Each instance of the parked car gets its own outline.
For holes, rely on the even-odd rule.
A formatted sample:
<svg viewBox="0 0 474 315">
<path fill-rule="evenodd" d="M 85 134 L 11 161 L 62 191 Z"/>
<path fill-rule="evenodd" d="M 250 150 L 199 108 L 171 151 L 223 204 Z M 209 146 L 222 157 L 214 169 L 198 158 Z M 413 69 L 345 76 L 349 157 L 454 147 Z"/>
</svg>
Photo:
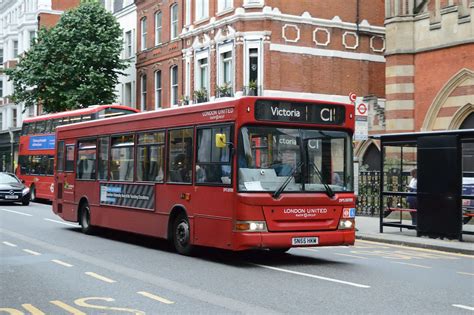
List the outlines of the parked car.
<svg viewBox="0 0 474 315">
<path fill-rule="evenodd" d="M 29 188 L 24 185 L 14 174 L 5 172 L 0 172 L 0 201 L 13 202 L 21 202 L 24 206 L 29 205 L 30 201 L 30 192 Z"/>
<path fill-rule="evenodd" d="M 465 223 L 469 222 L 470 219 L 472 219 L 472 214 L 474 214 L 474 199 L 463 199 L 462 202 L 462 207 L 464 216 L 463 218 L 463 222 Z M 472 177 L 463 177 L 462 194 L 464 196 L 470 196 L 474 197 L 474 178 Z"/>
</svg>

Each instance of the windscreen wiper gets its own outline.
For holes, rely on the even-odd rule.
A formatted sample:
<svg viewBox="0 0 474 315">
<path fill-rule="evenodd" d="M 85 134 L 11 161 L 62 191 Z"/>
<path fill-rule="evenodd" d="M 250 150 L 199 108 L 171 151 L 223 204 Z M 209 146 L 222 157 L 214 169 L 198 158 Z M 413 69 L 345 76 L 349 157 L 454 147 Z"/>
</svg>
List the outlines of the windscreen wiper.
<svg viewBox="0 0 474 315">
<path fill-rule="evenodd" d="M 303 165 L 303 161 L 300 161 L 291 171 L 291 173 L 277 190 L 272 195 L 275 199 L 279 197 L 280 195 L 288 185 L 296 173 L 297 170 Z"/>
<path fill-rule="evenodd" d="M 309 163 L 313 168 L 318 176 L 325 189 L 326 193 L 330 198 L 334 197 L 335 193 L 334 192 L 328 184 L 323 181 L 322 175 L 316 164 L 314 162 L 310 162 L 312 163 Z"/>
</svg>

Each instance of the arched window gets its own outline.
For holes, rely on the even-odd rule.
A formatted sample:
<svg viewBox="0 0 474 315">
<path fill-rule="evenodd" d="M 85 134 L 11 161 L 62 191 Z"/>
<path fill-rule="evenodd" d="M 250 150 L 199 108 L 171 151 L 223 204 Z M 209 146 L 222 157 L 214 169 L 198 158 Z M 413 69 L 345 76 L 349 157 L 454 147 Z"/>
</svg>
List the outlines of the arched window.
<svg viewBox="0 0 474 315">
<path fill-rule="evenodd" d="M 178 66 L 174 65 L 176 66 L 171 67 L 170 72 L 170 78 L 171 76 L 170 85 L 170 101 L 171 105 L 178 105 Z"/>
<path fill-rule="evenodd" d="M 140 85 L 141 83 L 141 100 L 140 107 L 142 111 L 145 111 L 147 108 L 146 104 L 147 96 L 147 78 L 146 74 L 145 74 L 141 76 Z"/>
<path fill-rule="evenodd" d="M 178 6 L 179 5 L 175 4 L 171 6 L 170 11 L 170 32 L 171 40 L 177 38 L 178 34 Z"/>
<path fill-rule="evenodd" d="M 157 12 L 155 15 L 155 45 L 158 45 L 162 43 L 162 14 L 161 12 Z"/>
<path fill-rule="evenodd" d="M 366 151 L 363 157 L 362 165 L 367 165 L 369 171 L 380 171 L 381 156 L 380 152 L 376 146 L 372 143 Z"/>
<path fill-rule="evenodd" d="M 147 18 L 145 17 L 143 17 L 140 22 L 141 32 L 141 50 L 145 50 L 147 47 L 146 39 L 147 35 Z"/>
<path fill-rule="evenodd" d="M 161 71 L 159 70 L 155 72 L 155 109 L 161 108 L 162 106 L 162 80 Z"/>
<path fill-rule="evenodd" d="M 474 112 L 470 114 L 465 118 L 465 119 L 461 125 L 459 129 L 474 129 Z"/>
</svg>

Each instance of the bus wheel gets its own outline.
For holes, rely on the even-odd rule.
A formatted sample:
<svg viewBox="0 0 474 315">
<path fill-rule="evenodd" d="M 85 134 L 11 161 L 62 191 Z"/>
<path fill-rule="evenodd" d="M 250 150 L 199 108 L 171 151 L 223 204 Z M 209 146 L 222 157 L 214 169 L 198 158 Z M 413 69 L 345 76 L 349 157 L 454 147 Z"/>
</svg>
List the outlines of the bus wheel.
<svg viewBox="0 0 474 315">
<path fill-rule="evenodd" d="M 34 201 L 36 200 L 36 196 L 35 187 L 33 184 L 30 188 L 30 201 Z"/>
<path fill-rule="evenodd" d="M 186 255 L 190 255 L 193 250 L 193 246 L 191 245 L 190 234 L 190 226 L 189 221 L 187 217 L 184 213 L 180 213 L 176 218 L 174 222 L 173 229 L 173 241 L 175 249 L 179 254 Z"/>
<path fill-rule="evenodd" d="M 94 229 L 92 225 L 90 223 L 90 209 L 88 203 L 86 202 L 81 206 L 80 211 L 80 222 L 82 232 L 85 234 L 91 235 L 93 233 Z"/>
</svg>

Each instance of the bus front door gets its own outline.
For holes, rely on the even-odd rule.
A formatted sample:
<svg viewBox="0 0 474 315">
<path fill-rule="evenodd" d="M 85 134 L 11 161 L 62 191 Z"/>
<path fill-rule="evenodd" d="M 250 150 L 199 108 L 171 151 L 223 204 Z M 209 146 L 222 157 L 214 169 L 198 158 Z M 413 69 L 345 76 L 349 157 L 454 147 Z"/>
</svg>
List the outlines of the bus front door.
<svg viewBox="0 0 474 315">
<path fill-rule="evenodd" d="M 58 191 L 58 203 L 59 201 L 59 192 L 62 196 L 62 207 L 63 213 L 62 215 L 63 219 L 70 221 L 77 222 L 78 219 L 77 214 L 77 208 L 75 205 L 75 193 L 74 195 L 75 187 L 75 170 L 74 166 L 75 158 L 75 143 L 66 143 L 65 148 L 65 159 L 64 172 L 58 174 L 58 187 Z"/>
</svg>

